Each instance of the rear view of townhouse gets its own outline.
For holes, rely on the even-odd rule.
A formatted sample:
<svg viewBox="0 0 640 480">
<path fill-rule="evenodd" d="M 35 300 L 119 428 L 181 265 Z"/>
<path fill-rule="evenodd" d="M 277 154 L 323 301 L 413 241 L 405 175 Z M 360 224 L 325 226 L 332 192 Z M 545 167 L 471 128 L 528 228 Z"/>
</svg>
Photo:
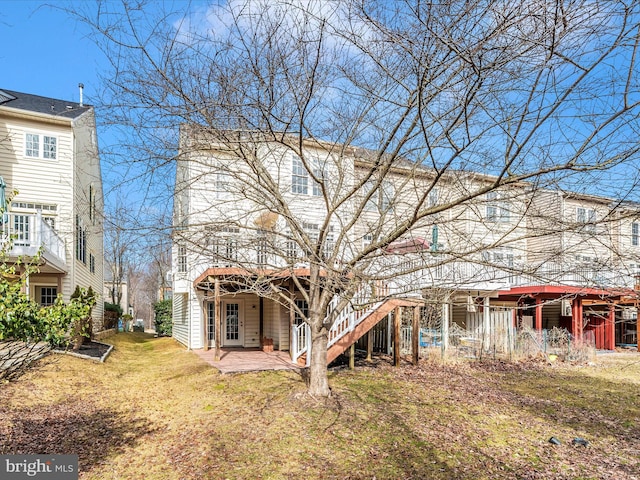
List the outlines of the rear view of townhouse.
<svg viewBox="0 0 640 480">
<path fill-rule="evenodd" d="M 103 201 L 101 174 L 98 153 L 94 109 L 80 102 L 67 101 L 7 90 L 0 90 L 0 174 L 8 203 L 0 225 L 0 240 L 8 251 L 10 261 L 30 261 L 40 252 L 38 271 L 29 277 L 28 286 L 30 296 L 42 305 L 51 305 L 60 293 L 66 302 L 77 286 L 91 289 L 99 294 L 103 290 L 103 233 L 102 223 Z M 94 331 L 102 330 L 103 322 L 103 302 L 98 301 L 92 312 Z"/>
<path fill-rule="evenodd" d="M 422 326 L 437 325 L 440 332 L 438 339 L 420 337 L 420 341 L 447 349 L 453 330 L 482 335 L 479 348 L 496 349 L 489 337 L 500 329 L 512 335 L 523 329 L 540 332 L 556 328 L 565 330 L 575 339 L 590 337 L 601 350 L 637 343 L 635 275 L 640 264 L 640 206 L 593 195 L 564 192 L 551 186 L 534 188 L 525 181 L 501 185 L 495 176 L 471 171 L 435 172 L 404 159 L 386 165 L 385 158 L 367 150 L 309 140 L 299 142 L 247 132 L 202 133 L 192 127 L 182 128 L 174 201 L 173 276 L 174 297 L 173 336 L 189 348 L 258 348 L 267 344 L 278 350 L 289 351 L 294 361 L 309 354 L 311 333 L 303 320 L 311 315 L 309 299 L 314 285 L 332 286 L 326 324 L 330 325 L 328 359 L 333 359 L 353 343 L 369 339 L 368 348 L 389 348 L 389 342 L 377 337 L 382 330 L 392 336 L 389 318 L 400 313 L 403 323 L 411 323 L 409 311 L 417 312 Z"/>
</svg>

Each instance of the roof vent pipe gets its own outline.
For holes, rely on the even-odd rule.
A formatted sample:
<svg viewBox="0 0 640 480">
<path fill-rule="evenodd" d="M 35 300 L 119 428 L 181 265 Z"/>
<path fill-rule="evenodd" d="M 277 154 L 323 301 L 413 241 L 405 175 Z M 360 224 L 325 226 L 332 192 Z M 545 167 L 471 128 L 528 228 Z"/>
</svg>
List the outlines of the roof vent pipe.
<svg viewBox="0 0 640 480">
<path fill-rule="evenodd" d="M 79 86 L 79 106 L 82 107 L 83 107 L 83 90 L 84 86 L 83 83 L 79 83 L 78 88 Z"/>
</svg>

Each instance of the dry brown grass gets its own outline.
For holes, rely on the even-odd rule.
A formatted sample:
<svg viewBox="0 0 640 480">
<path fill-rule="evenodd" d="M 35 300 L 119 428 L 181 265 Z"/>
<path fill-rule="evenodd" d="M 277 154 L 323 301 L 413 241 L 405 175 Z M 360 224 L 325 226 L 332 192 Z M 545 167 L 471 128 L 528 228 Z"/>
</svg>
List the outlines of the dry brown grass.
<svg viewBox="0 0 640 480">
<path fill-rule="evenodd" d="M 433 362 L 395 369 L 380 361 L 376 366 L 331 372 L 334 395 L 328 402 L 307 397 L 303 379 L 293 372 L 270 372 L 222 376 L 171 340 L 139 334 L 120 334 L 109 339 L 117 348 L 105 364 L 97 364 L 67 356 L 0 389 L 0 453 L 79 453 L 82 479 L 253 479 L 333 478 L 340 479 L 535 479 L 640 479 L 640 354 L 598 359 L 597 366 L 581 367 L 537 363 L 513 364 L 467 364 L 443 365 Z M 570 445 L 573 437 L 583 437 L 591 443 L 587 448 Z M 564 441 L 556 447 L 547 442 L 552 435 Z"/>
</svg>

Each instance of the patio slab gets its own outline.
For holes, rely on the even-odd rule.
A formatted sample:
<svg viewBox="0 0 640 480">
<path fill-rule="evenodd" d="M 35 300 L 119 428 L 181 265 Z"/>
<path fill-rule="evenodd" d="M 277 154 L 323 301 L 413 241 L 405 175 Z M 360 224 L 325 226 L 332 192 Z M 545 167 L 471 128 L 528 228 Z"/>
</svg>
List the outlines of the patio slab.
<svg viewBox="0 0 640 480">
<path fill-rule="evenodd" d="M 267 353 L 260 349 L 240 348 L 223 348 L 221 351 L 221 356 L 219 361 L 215 361 L 215 349 L 204 350 L 200 349 L 194 351 L 199 357 L 218 370 L 223 374 L 273 370 L 300 370 L 300 366 L 291 362 L 290 356 L 288 352 L 278 351 Z"/>
</svg>

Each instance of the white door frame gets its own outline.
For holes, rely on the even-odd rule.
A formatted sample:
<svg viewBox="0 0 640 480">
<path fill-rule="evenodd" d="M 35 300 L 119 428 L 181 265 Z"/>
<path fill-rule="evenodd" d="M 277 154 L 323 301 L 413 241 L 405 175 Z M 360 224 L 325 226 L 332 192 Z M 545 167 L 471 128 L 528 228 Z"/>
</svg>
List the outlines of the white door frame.
<svg viewBox="0 0 640 480">
<path fill-rule="evenodd" d="M 221 300 L 221 320 L 222 318 L 221 340 L 222 346 L 229 347 L 244 347 L 244 325 L 245 321 L 244 314 L 244 300 L 230 299 L 230 300 Z M 234 335 L 235 332 L 227 331 L 228 327 L 227 316 L 227 305 L 237 305 L 238 311 L 238 320 L 237 318 L 238 326 L 237 335 Z M 228 339 L 228 335 L 230 335 L 237 338 Z"/>
</svg>

